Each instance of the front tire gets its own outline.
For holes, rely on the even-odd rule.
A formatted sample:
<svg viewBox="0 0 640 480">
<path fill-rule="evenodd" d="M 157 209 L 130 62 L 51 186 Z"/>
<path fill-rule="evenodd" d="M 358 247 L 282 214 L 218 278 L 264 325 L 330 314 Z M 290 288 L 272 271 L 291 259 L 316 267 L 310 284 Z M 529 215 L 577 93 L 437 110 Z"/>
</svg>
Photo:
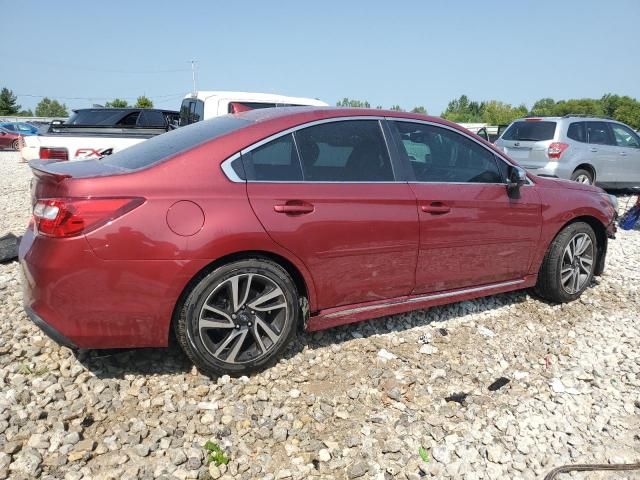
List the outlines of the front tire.
<svg viewBox="0 0 640 480">
<path fill-rule="evenodd" d="M 11 145 L 12 150 L 17 151 L 19 150 L 19 142 L 17 139 L 13 141 Z"/>
<path fill-rule="evenodd" d="M 181 347 L 201 372 L 209 376 L 230 375 L 236 376 L 248 374 L 265 368 L 274 363 L 294 337 L 300 313 L 298 292 L 291 277 L 279 264 L 263 259 L 250 259 L 233 262 L 218 268 L 201 279 L 193 288 L 186 299 L 175 324 L 176 336 Z"/>
<path fill-rule="evenodd" d="M 583 222 L 576 222 L 565 227 L 556 237 L 551 244 L 542 264 L 535 289 L 540 296 L 550 301 L 558 303 L 564 303 L 572 301 L 578 298 L 590 284 L 594 275 L 597 256 L 597 246 L 595 234 L 591 226 Z"/>
</svg>

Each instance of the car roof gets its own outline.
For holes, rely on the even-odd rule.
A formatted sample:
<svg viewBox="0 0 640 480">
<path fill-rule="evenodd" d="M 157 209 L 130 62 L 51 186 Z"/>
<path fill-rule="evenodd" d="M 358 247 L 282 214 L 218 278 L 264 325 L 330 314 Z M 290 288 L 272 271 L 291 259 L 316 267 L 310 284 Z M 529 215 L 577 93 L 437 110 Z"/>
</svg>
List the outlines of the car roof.
<svg viewBox="0 0 640 480">
<path fill-rule="evenodd" d="M 195 94 L 191 93 L 185 95 L 184 99 L 196 98 L 203 101 L 207 99 L 216 97 L 230 99 L 234 101 L 260 102 L 281 103 L 301 103 L 318 106 L 328 106 L 325 102 L 317 99 L 302 97 L 296 97 L 277 94 L 253 92 L 229 91 L 197 91 Z"/>
</svg>

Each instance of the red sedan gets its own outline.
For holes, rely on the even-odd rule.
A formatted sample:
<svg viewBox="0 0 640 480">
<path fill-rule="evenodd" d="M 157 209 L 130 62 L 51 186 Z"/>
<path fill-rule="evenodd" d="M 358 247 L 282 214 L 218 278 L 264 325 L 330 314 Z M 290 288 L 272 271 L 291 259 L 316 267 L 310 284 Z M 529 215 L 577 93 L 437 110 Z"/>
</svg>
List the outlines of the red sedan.
<svg viewBox="0 0 640 480">
<path fill-rule="evenodd" d="M 471 298 L 530 287 L 552 302 L 574 301 L 603 270 L 608 238 L 614 236 L 614 200 L 597 187 L 529 175 L 495 147 L 456 125 L 438 118 L 399 112 L 358 109 L 281 108 L 251 111 L 212 119 L 173 131 L 99 160 L 33 164 L 33 219 L 19 246 L 24 275 L 25 307 L 30 318 L 59 343 L 72 347 L 93 348 L 166 346 L 171 328 L 188 356 L 205 374 L 242 374 L 262 368 L 276 360 L 300 327 L 309 331 Z"/>
<path fill-rule="evenodd" d="M 4 128 L 0 126 L 0 149 L 6 149 L 19 150 L 20 146 L 20 135 L 17 133 Z"/>
</svg>

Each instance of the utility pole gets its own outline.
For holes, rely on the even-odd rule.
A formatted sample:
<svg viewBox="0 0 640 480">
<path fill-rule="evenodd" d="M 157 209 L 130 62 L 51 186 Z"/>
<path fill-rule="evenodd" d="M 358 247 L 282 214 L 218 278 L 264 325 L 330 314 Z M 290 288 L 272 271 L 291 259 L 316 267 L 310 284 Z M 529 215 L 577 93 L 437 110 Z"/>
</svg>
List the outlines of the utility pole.
<svg viewBox="0 0 640 480">
<path fill-rule="evenodd" d="M 191 64 L 192 76 L 193 88 L 192 93 L 195 97 L 196 93 L 196 76 L 195 72 L 197 60 L 191 60 Z"/>
</svg>

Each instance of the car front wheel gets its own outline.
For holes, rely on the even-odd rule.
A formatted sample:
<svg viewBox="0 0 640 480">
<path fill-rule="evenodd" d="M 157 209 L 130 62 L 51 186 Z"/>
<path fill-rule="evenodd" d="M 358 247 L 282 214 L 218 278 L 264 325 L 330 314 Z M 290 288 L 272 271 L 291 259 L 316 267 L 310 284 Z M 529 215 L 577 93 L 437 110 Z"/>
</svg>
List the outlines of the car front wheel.
<svg viewBox="0 0 640 480">
<path fill-rule="evenodd" d="M 177 339 L 184 351 L 202 373 L 211 376 L 225 375 L 244 375 L 264 368 L 275 362 L 295 335 L 300 310 L 297 290 L 290 276 L 279 264 L 263 259 L 252 259 L 234 262 L 218 268 L 201 279 L 193 288 L 187 297 L 175 325 Z"/>
<path fill-rule="evenodd" d="M 597 256 L 597 246 L 595 234 L 591 226 L 583 222 L 577 222 L 567 226 L 559 233 L 551 244 L 542 264 L 538 277 L 536 291 L 541 297 L 554 302 L 563 303 L 577 299 L 589 285 L 593 278 Z"/>
</svg>

